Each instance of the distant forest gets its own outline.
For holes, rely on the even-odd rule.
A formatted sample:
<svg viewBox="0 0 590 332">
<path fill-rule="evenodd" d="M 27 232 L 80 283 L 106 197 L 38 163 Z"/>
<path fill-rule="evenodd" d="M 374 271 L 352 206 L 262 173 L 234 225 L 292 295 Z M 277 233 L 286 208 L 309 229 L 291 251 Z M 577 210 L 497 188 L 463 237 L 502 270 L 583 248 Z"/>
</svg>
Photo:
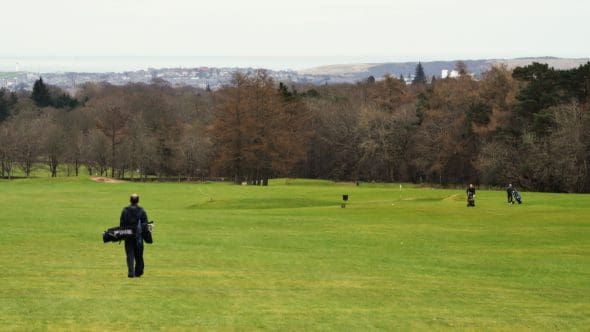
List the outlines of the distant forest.
<svg viewBox="0 0 590 332">
<path fill-rule="evenodd" d="M 370 77 L 357 83 L 310 86 L 275 81 L 263 70 L 248 74 L 235 71 L 232 83 L 216 91 L 172 87 L 165 81 L 121 86 L 93 83 L 85 85 L 73 96 L 38 79 L 31 93 L 0 90 L 0 149 L 1 177 L 10 178 L 17 167 L 28 177 L 36 166 L 46 164 L 54 177 L 60 165 L 67 165 L 74 177 L 83 169 L 91 173 L 120 178 L 174 178 L 192 180 L 222 178 L 238 183 L 265 184 L 270 177 L 288 177 L 318 178 L 348 181 L 410 182 L 443 185 L 464 185 L 469 184 L 504 186 L 509 182 L 528 190 L 562 192 L 590 192 L 590 62 L 575 69 L 557 70 L 538 63 L 509 70 L 505 67 L 493 67 L 476 80 L 468 74 L 464 62 L 456 65 L 460 77 L 430 80 L 418 64 L 411 86 L 392 76 Z"/>
</svg>

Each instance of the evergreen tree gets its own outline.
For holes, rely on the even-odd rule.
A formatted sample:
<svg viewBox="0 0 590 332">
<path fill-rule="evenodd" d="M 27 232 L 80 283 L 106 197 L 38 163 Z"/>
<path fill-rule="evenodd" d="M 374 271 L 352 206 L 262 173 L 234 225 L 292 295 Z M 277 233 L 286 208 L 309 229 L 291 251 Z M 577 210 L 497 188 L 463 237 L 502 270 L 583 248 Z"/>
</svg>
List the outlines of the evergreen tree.
<svg viewBox="0 0 590 332">
<path fill-rule="evenodd" d="M 78 106 L 79 104 L 78 100 L 74 98 L 71 98 L 68 94 L 64 93 L 61 93 L 55 100 L 51 102 L 52 106 L 59 108 L 70 110 Z"/>
<path fill-rule="evenodd" d="M 415 85 L 426 84 L 426 78 L 423 67 L 420 62 L 419 62 L 416 67 L 415 72 L 414 79 L 412 80 L 412 84 Z"/>
<path fill-rule="evenodd" d="M 41 77 L 35 81 L 33 88 L 32 95 L 31 93 L 31 98 L 37 106 L 42 107 L 46 107 L 51 105 L 51 98 L 49 92 L 49 90 L 43 81 Z"/>
<path fill-rule="evenodd" d="M 293 94 L 289 91 L 289 89 L 286 85 L 281 82 L 279 84 L 279 92 L 283 99 L 287 101 L 292 99 L 293 98 Z"/>
<path fill-rule="evenodd" d="M 528 83 L 521 89 L 516 97 L 519 103 L 516 108 L 517 113 L 521 116 L 526 118 L 530 118 L 535 114 L 549 107 L 557 105 L 560 101 L 559 84 L 558 73 L 552 68 L 545 64 L 534 62 L 532 64 L 524 67 L 518 67 L 513 70 L 512 76 L 517 80 Z"/>
</svg>

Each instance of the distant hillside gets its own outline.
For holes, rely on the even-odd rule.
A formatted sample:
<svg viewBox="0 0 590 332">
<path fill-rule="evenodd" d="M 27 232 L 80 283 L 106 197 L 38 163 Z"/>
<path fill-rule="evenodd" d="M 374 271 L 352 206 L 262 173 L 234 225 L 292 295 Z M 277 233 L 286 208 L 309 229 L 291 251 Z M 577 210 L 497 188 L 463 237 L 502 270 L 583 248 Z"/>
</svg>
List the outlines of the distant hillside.
<svg viewBox="0 0 590 332">
<path fill-rule="evenodd" d="M 382 77 L 387 74 L 393 75 L 398 77 L 402 75 L 407 78 L 413 75 L 418 62 L 405 62 L 401 63 L 358 64 L 347 64 L 323 66 L 299 71 L 299 74 L 313 76 L 323 76 L 334 82 L 345 82 L 358 81 L 366 78 L 371 75 L 377 78 Z M 546 63 L 551 67 L 558 69 L 568 69 L 577 67 L 590 61 L 590 58 L 580 58 L 574 59 L 566 58 L 539 57 L 535 58 L 501 59 L 473 60 L 462 60 L 467 66 L 469 72 L 479 76 L 484 72 L 488 70 L 495 65 L 505 65 L 509 68 L 513 68 L 519 66 L 525 66 L 533 62 Z M 454 70 L 457 61 L 433 61 L 429 62 L 421 62 L 427 77 L 435 76 L 440 78 L 442 70 Z"/>
</svg>

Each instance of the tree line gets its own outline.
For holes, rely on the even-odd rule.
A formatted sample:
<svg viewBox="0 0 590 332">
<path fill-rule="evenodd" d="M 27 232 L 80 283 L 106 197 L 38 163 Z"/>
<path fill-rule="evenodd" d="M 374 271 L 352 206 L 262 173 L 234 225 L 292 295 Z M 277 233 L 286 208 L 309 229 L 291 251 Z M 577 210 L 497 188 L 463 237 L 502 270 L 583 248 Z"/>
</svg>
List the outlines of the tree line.
<svg viewBox="0 0 590 332">
<path fill-rule="evenodd" d="M 493 67 L 478 79 L 469 76 L 464 65 L 458 62 L 460 77 L 427 80 L 420 66 L 411 85 L 390 75 L 376 80 L 373 76 L 359 83 L 310 86 L 274 81 L 265 71 L 235 72 L 231 84 L 216 91 L 172 87 L 165 81 L 117 86 L 100 83 L 85 84 L 73 96 L 38 79 L 31 93 L 0 90 L 0 150 L 1 176 L 10 178 L 17 167 L 27 176 L 38 166 L 45 163 L 54 177 L 61 165 L 71 176 L 78 175 L 82 166 L 90 173 L 122 178 L 173 177 L 185 179 L 224 178 L 238 183 L 265 184 L 271 177 L 300 177 L 355 181 L 411 182 L 450 185 L 473 183 L 501 186 L 510 182 L 528 190 L 570 192 L 590 192 L 588 165 L 590 158 L 590 63 L 570 70 L 557 70 L 538 63 L 509 70 L 504 67 Z"/>
</svg>

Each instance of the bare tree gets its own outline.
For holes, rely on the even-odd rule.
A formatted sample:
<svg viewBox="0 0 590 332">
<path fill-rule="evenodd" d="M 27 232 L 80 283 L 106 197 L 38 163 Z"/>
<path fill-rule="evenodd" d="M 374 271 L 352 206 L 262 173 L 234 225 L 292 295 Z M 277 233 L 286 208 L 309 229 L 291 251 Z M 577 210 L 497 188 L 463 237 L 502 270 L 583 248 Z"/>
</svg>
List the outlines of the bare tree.
<svg viewBox="0 0 590 332">
<path fill-rule="evenodd" d="M 115 177 L 115 167 L 117 160 L 117 149 L 123 138 L 128 132 L 126 124 L 130 117 L 124 97 L 116 93 L 112 93 L 99 99 L 94 100 L 90 106 L 94 111 L 97 128 L 101 130 L 109 140 L 110 146 L 110 157 L 109 161 L 111 170 L 111 177 Z"/>
<path fill-rule="evenodd" d="M 10 180 L 12 178 L 13 164 L 17 158 L 16 135 L 16 129 L 13 121 L 6 121 L 0 125 L 0 153 L 1 173 L 1 177 L 6 177 Z"/>
<path fill-rule="evenodd" d="M 554 177 L 559 179 L 562 183 L 562 189 L 569 192 L 582 192 L 588 189 L 584 187 L 588 184 L 589 167 L 587 156 L 587 148 L 590 142 L 590 116 L 588 106 L 581 106 L 576 103 L 572 104 L 557 106 L 551 110 L 554 116 L 556 127 L 552 132 L 549 140 L 551 153 L 551 161 L 556 165 L 552 168 L 557 172 Z"/>
<path fill-rule="evenodd" d="M 66 138 L 62 124 L 62 122 L 56 119 L 58 110 L 45 110 L 44 115 L 39 119 L 40 123 L 40 133 L 41 138 L 40 142 L 42 151 L 40 152 L 45 156 L 52 177 L 56 177 L 59 164 L 63 161 L 66 147 Z"/>
<path fill-rule="evenodd" d="M 82 154 L 86 164 L 87 169 L 90 175 L 94 173 L 101 175 L 107 175 L 109 162 L 109 139 L 105 136 L 103 132 L 97 129 L 92 129 L 83 137 L 84 147 Z"/>
<path fill-rule="evenodd" d="M 312 115 L 311 126 L 313 133 L 311 139 L 307 166 L 308 170 L 306 174 L 311 177 L 322 177 L 336 179 L 358 179 L 358 164 L 360 140 L 361 139 L 358 126 L 360 114 L 357 107 L 348 100 L 343 98 L 338 98 L 339 91 L 334 91 L 339 87 L 330 87 L 329 91 L 323 91 L 327 96 L 323 98 L 313 99 L 307 101 L 309 109 Z"/>
<path fill-rule="evenodd" d="M 306 134 L 306 122 L 310 118 L 307 107 L 297 98 L 295 93 L 278 87 L 265 71 L 258 71 L 250 76 L 235 72 L 232 85 L 219 92 L 217 96 L 218 103 L 215 109 L 212 134 L 217 154 L 215 164 L 218 171 L 232 173 L 235 182 L 247 181 L 258 184 L 265 184 L 270 176 L 282 174 L 287 175 L 306 155 L 306 147 L 305 140 L 310 136 Z"/>
<path fill-rule="evenodd" d="M 180 144 L 181 164 L 181 168 L 189 180 L 204 175 L 209 163 L 212 151 L 212 145 L 209 139 L 205 134 L 205 130 L 196 126 L 186 125 L 183 131 L 183 135 Z"/>
<path fill-rule="evenodd" d="M 130 159 L 128 162 L 131 172 L 132 178 L 136 170 L 143 179 L 145 179 L 149 173 L 154 171 L 154 166 L 156 163 L 156 150 L 157 138 L 149 128 L 141 117 L 134 117 L 130 124 L 130 135 L 125 143 L 129 151 L 126 157 Z"/>
<path fill-rule="evenodd" d="M 443 80 L 432 87 L 427 96 L 428 102 L 427 106 L 423 111 L 421 126 L 414 133 L 412 153 L 412 164 L 416 171 L 415 177 L 425 177 L 427 181 L 437 182 L 444 184 L 451 182 L 461 182 L 477 180 L 478 175 L 474 166 L 478 156 L 479 137 L 473 130 L 472 122 L 467 115 L 471 105 L 478 101 L 477 83 L 468 77 L 462 77 L 457 80 Z"/>
<path fill-rule="evenodd" d="M 42 138 L 39 134 L 42 130 L 43 126 L 42 122 L 40 118 L 24 119 L 26 118 L 19 118 L 16 123 L 17 127 L 16 136 L 17 163 L 24 173 L 26 177 L 29 177 L 36 166 L 38 162 L 42 152 L 41 146 Z"/>
</svg>

